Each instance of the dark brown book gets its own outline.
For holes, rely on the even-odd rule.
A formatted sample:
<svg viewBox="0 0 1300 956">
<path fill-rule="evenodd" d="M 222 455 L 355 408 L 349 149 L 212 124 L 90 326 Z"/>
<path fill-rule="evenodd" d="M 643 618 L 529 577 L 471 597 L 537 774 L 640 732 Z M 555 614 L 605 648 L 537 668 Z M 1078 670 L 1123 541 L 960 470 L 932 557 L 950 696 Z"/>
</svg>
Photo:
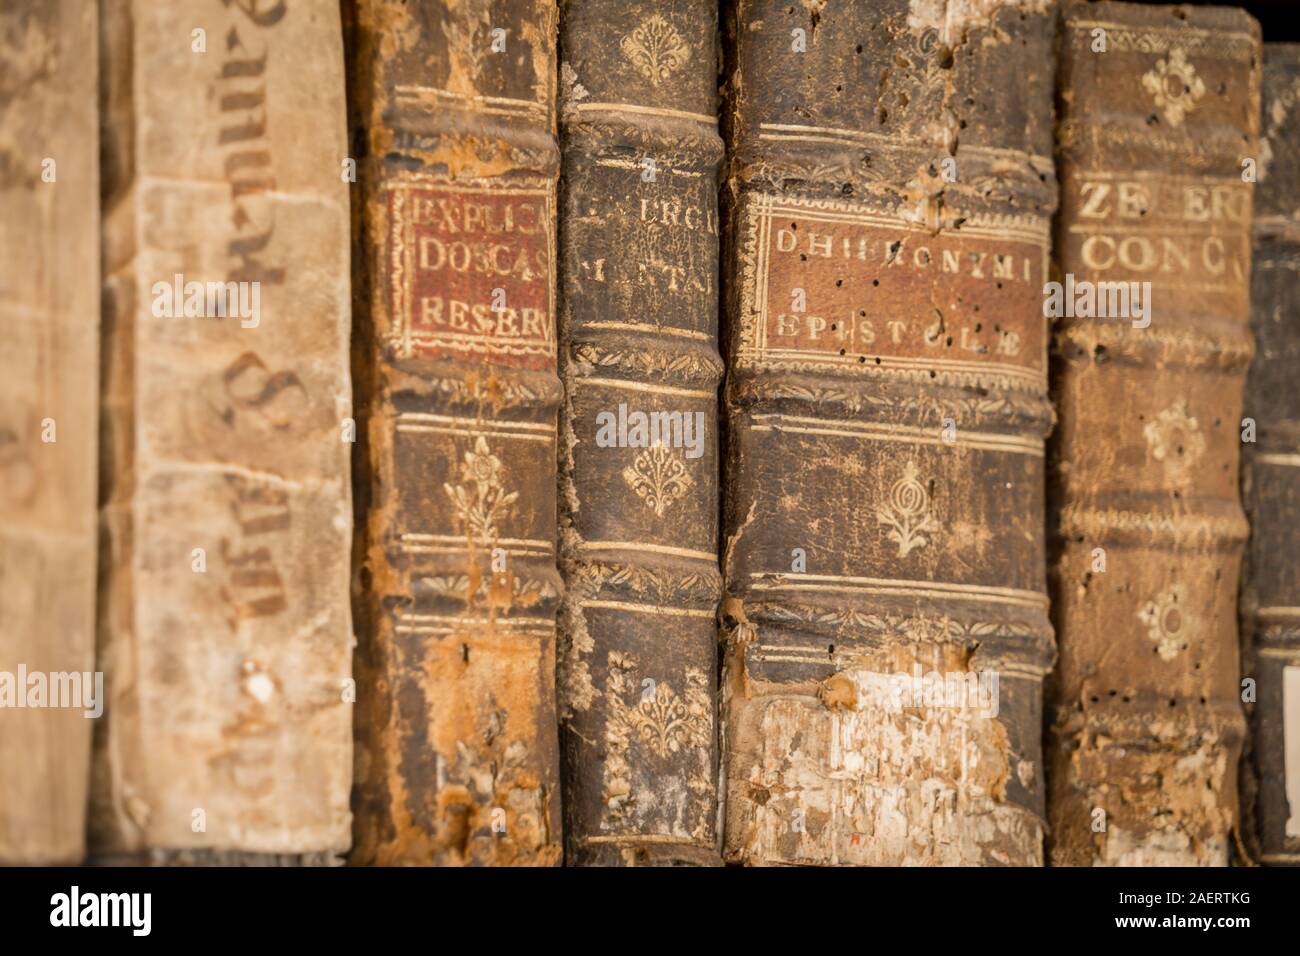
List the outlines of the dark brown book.
<svg viewBox="0 0 1300 956">
<path fill-rule="evenodd" d="M 1300 45 L 1264 44 L 1260 152 L 1257 162 L 1251 295 L 1251 325 L 1257 349 L 1246 383 L 1242 491 L 1252 530 L 1246 556 L 1241 603 L 1245 675 L 1255 682 L 1247 707 L 1251 720 L 1252 773 L 1246 773 L 1248 803 L 1243 809 L 1254 850 L 1265 864 L 1300 865 L 1300 395 L 1295 379 L 1300 367 Z"/>
<path fill-rule="evenodd" d="M 350 11 L 353 146 L 361 153 L 363 206 L 355 255 L 359 331 L 354 366 L 365 405 L 356 462 L 359 475 L 356 605 L 358 616 L 354 863 L 547 865 L 561 859 L 558 737 L 555 707 L 555 623 L 561 585 L 556 563 L 556 418 L 561 392 L 556 372 L 555 297 L 555 188 L 558 169 L 554 101 L 556 8 L 549 0 L 418 0 L 357 0 Z"/>
<path fill-rule="evenodd" d="M 716 613 L 722 584 L 718 566 L 718 387 L 723 371 L 717 347 L 718 271 L 717 171 L 723 149 L 717 130 L 717 8 L 705 0 L 570 0 L 560 8 L 560 62 L 563 153 L 559 233 L 561 377 L 565 386 L 560 465 L 561 555 L 567 588 L 561 618 L 560 683 L 567 860 L 577 864 L 717 864 Z"/>
<path fill-rule="evenodd" d="M 1057 151 L 1063 190 L 1054 259 L 1070 311 L 1058 321 L 1053 350 L 1053 390 L 1060 420 L 1051 455 L 1052 594 L 1061 664 L 1050 688 L 1050 860 L 1057 865 L 1211 865 L 1227 863 L 1237 818 L 1237 763 L 1243 730 L 1238 663 L 1236 594 L 1246 526 L 1238 495 L 1242 387 L 1251 349 L 1248 319 L 1251 183 L 1243 181 L 1243 160 L 1257 156 L 1259 33 L 1255 21 L 1234 9 L 1074 2 L 1067 7 L 1062 39 Z"/>
<path fill-rule="evenodd" d="M 1041 864 L 1043 849 L 1044 781 L 1041 757 L 1041 682 L 1052 657 L 1044 557 L 1044 441 L 1049 424 L 1043 291 L 1056 191 L 1050 154 L 1055 6 L 1037 2 L 963 5 L 960 10 L 895 0 L 798 4 L 741 0 L 727 26 L 728 171 L 725 181 L 728 368 L 723 615 L 728 637 L 722 685 L 726 800 L 724 852 L 729 860 L 755 864 Z"/>
<path fill-rule="evenodd" d="M 97 6 L 75 0 L 9 0 L 0 9 L 0 328 L 4 339 L 0 347 L 0 866 L 75 864 L 84 856 L 91 731 L 103 711 L 103 682 L 95 677 L 96 478 L 99 334 L 99 238 L 97 80 Z"/>
</svg>

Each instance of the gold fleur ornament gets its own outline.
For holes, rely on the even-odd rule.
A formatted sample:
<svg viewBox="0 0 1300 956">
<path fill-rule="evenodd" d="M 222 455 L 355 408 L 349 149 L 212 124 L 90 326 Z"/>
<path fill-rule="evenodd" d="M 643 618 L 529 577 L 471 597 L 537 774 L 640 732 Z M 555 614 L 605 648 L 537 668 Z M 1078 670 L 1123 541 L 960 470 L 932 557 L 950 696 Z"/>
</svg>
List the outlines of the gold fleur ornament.
<svg viewBox="0 0 1300 956">
<path fill-rule="evenodd" d="M 1186 402 L 1180 401 L 1160 412 L 1156 419 L 1146 424 L 1143 432 L 1152 458 L 1163 464 L 1166 480 L 1176 485 L 1183 485 L 1190 479 L 1192 471 L 1205 453 L 1207 443 L 1196 418 L 1192 416 Z"/>
<path fill-rule="evenodd" d="M 1138 611 L 1138 618 L 1147 627 L 1149 639 L 1155 643 L 1157 651 L 1162 660 L 1172 661 L 1187 642 L 1185 636 L 1187 616 L 1184 606 L 1184 592 L 1181 585 L 1174 585 L 1168 591 L 1145 603 Z"/>
<path fill-rule="evenodd" d="M 1170 124 L 1175 127 L 1181 125 L 1185 116 L 1192 111 L 1205 92 L 1205 86 L 1192 64 L 1186 60 L 1184 52 L 1180 47 L 1170 49 L 1169 58 L 1160 60 L 1142 78 L 1143 86 Z"/>
<path fill-rule="evenodd" d="M 891 486 L 888 504 L 877 509 L 876 516 L 878 523 L 889 528 L 888 538 L 898 544 L 900 558 L 906 557 L 911 550 L 925 547 L 930 541 L 925 535 L 940 531 L 940 526 L 930 513 L 931 501 L 926 487 L 918 478 L 918 469 L 915 461 L 909 461 L 904 468 L 902 477 Z"/>
<path fill-rule="evenodd" d="M 451 500 L 466 533 L 479 542 L 494 541 L 498 536 L 497 522 L 507 516 L 518 497 L 518 492 L 505 492 L 503 480 L 504 466 L 500 459 L 492 454 L 485 438 L 479 435 L 473 451 L 466 451 L 460 469 L 460 484 L 444 483 L 444 491 Z"/>
<path fill-rule="evenodd" d="M 623 469 L 622 476 L 625 482 L 658 517 L 662 517 L 666 509 L 681 498 L 692 485 L 693 481 L 684 463 L 668 446 L 656 444 L 641 451 L 629 466 Z"/>
<path fill-rule="evenodd" d="M 659 15 L 653 15 L 621 39 L 620 48 L 625 58 L 656 87 L 684 65 L 690 58 L 689 48 L 680 35 L 669 22 Z"/>
<path fill-rule="evenodd" d="M 681 697 L 667 682 L 659 681 L 650 693 L 642 694 L 635 705 L 627 705 L 618 694 L 614 695 L 612 719 L 621 725 L 628 740 L 639 740 L 652 754 L 666 760 L 686 747 L 706 745 L 712 734 L 709 716 L 712 707 L 705 675 L 696 668 L 687 668 L 685 695 Z"/>
</svg>

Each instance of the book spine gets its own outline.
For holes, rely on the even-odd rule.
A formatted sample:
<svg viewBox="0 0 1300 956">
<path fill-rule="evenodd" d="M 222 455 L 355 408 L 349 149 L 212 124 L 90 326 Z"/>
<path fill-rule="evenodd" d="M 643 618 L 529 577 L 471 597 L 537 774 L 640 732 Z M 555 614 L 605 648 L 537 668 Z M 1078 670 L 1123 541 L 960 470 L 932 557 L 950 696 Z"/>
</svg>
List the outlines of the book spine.
<svg viewBox="0 0 1300 956">
<path fill-rule="evenodd" d="M 94 5 L 67 0 L 16 0 L 0 10 L 0 232 L 0 321 L 6 338 L 0 350 L 0 682 L 0 865 L 79 863 L 83 855 L 91 730 L 103 699 L 94 677 L 95 533 L 99 334 L 97 24 Z"/>
<path fill-rule="evenodd" d="M 1251 187 L 1243 175 L 1243 160 L 1257 156 L 1259 28 L 1242 10 L 1077 2 L 1067 6 L 1062 38 L 1058 165 L 1062 178 L 1062 211 L 1057 223 L 1055 260 L 1063 293 L 1053 352 L 1054 395 L 1060 420 L 1051 458 L 1052 590 L 1061 664 L 1052 686 L 1049 754 L 1051 861 L 1060 865 L 1220 865 L 1226 863 L 1237 816 L 1237 763 L 1244 727 L 1239 684 L 1236 594 L 1246 527 L 1237 490 L 1243 380 L 1252 349 L 1248 325 Z"/>
<path fill-rule="evenodd" d="M 569 863 L 592 865 L 717 865 L 716 613 L 721 589 L 717 550 L 719 500 L 717 388 L 723 373 L 717 345 L 718 247 L 717 172 L 723 149 L 717 130 L 717 7 L 712 1 L 570 0 L 560 9 L 561 115 L 563 142 L 559 235 L 561 377 L 565 387 L 560 464 L 561 558 L 566 581 L 559 654 L 566 848 Z"/>
<path fill-rule="evenodd" d="M 724 476 L 723 622 L 728 631 L 722 688 L 726 800 L 724 856 L 745 863 L 869 865 L 1041 864 L 1044 814 L 1040 735 L 1042 678 L 1052 659 L 1044 557 L 1044 441 L 1052 414 L 1046 398 L 1046 325 L 1041 304 L 1056 186 L 1050 154 L 1055 4 L 1030 0 L 992 5 L 829 2 L 815 5 L 740 0 L 728 28 L 728 171 L 725 179 L 728 448 Z"/>
<path fill-rule="evenodd" d="M 1254 242 L 1251 284 L 1251 326 L 1258 348 L 1246 382 L 1244 430 L 1243 435 L 1242 492 L 1252 531 L 1246 554 L 1241 607 L 1245 675 L 1255 680 L 1254 695 L 1247 697 L 1250 716 L 1253 773 L 1244 773 L 1243 812 L 1255 825 L 1246 828 L 1259 858 L 1268 865 L 1300 865 L 1300 568 L 1295 559 L 1300 552 L 1300 394 L 1294 386 L 1295 371 L 1300 368 L 1300 190 L 1300 44 L 1264 44 L 1261 102 L 1261 144 L 1255 193 Z"/>
<path fill-rule="evenodd" d="M 555 194 L 559 160 L 555 136 L 556 8 L 549 0 L 357 0 L 350 15 L 354 142 L 362 157 L 364 207 L 357 254 L 367 291 L 359 321 L 365 395 L 362 497 L 355 603 L 359 610 L 357 750 L 353 864 L 554 865 L 561 860 L 559 754 L 555 701 L 555 625 L 562 584 L 556 563 L 557 417 L 561 392 L 556 370 L 555 297 Z"/>
<path fill-rule="evenodd" d="M 90 832 L 95 852 L 104 859 L 147 852 L 157 859 L 329 862 L 349 845 L 351 617 L 347 596 L 350 557 L 348 211 L 341 33 L 337 13 L 325 4 L 109 0 L 103 7 L 105 73 L 105 349 L 100 664 L 108 679 L 107 721 L 97 732 Z"/>
</svg>

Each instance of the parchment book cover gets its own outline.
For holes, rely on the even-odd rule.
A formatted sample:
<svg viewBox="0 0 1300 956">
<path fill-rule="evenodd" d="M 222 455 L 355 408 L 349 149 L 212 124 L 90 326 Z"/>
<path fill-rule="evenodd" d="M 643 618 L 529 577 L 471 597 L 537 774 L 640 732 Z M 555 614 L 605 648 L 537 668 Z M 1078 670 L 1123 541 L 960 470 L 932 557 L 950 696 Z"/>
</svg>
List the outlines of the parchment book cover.
<svg viewBox="0 0 1300 956">
<path fill-rule="evenodd" d="M 103 684 L 94 675 L 99 325 L 99 233 L 97 81 L 98 53 L 96 5 L 70 0 L 9 0 L 0 9 L 0 322 L 5 340 L 0 347 L 0 865 L 78 863 L 83 855 L 92 727 L 104 711 Z"/>
<path fill-rule="evenodd" d="M 341 23 L 335 6 L 321 3 L 230 3 L 217 0 L 108 0 L 102 6 L 104 162 L 104 360 L 99 664 L 109 683 L 106 716 L 97 726 L 91 828 L 94 851 L 103 858 L 142 851 L 198 862 L 329 862 L 349 847 L 351 765 L 350 436 L 348 205 Z"/>
</svg>

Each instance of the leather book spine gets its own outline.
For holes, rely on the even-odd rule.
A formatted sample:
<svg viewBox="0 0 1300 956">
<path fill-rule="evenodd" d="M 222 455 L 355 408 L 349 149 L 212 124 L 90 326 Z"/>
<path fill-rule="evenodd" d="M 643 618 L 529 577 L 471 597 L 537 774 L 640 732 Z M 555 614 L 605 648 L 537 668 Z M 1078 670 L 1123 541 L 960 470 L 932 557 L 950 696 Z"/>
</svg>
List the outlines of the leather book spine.
<svg viewBox="0 0 1300 956">
<path fill-rule="evenodd" d="M 1078 2 L 1064 8 L 1057 147 L 1063 195 L 1055 235 L 1056 278 L 1065 290 L 1053 348 L 1053 390 L 1059 421 L 1050 456 L 1051 582 L 1060 664 L 1049 689 L 1050 860 L 1056 865 L 1224 865 L 1238 818 L 1237 765 L 1243 733 L 1236 610 L 1241 555 L 1247 531 L 1238 491 L 1242 389 L 1252 347 L 1248 326 L 1252 184 L 1246 181 L 1244 161 L 1258 155 L 1259 27 L 1246 13 L 1235 9 Z"/>
<path fill-rule="evenodd" d="M 723 373 L 718 348 L 718 171 L 723 149 L 717 129 L 717 6 L 704 0 L 570 0 L 560 7 L 562 161 L 560 242 L 560 373 L 565 387 L 560 464 L 561 558 L 567 589 L 562 607 L 559 664 L 567 861 L 579 865 L 717 865 L 717 609 L 722 585 L 718 567 L 718 387 Z"/>
<path fill-rule="evenodd" d="M 1243 673 L 1254 680 L 1254 694 L 1247 697 L 1252 757 L 1244 773 L 1243 816 L 1253 852 L 1267 865 L 1300 865 L 1300 392 L 1294 385 L 1300 367 L 1300 44 L 1264 44 L 1261 98 L 1261 140 L 1254 208 L 1254 242 L 1251 281 L 1251 326 L 1257 349 L 1246 380 L 1244 429 L 1255 429 L 1243 443 L 1242 494 L 1251 529 L 1244 568 L 1241 606 Z"/>
<path fill-rule="evenodd" d="M 727 170 L 724 183 L 728 451 L 724 468 L 723 622 L 728 634 L 722 686 L 726 859 L 751 864 L 890 865 L 1039 865 L 1043 854 L 1044 780 L 1040 746 L 1042 679 L 1052 660 L 1044 552 L 1044 441 L 1052 418 L 1047 396 L 1047 324 L 1041 307 L 1056 189 L 1050 150 L 1055 4 L 1036 0 L 993 4 L 880 2 L 799 4 L 740 0 L 727 24 Z"/>
<path fill-rule="evenodd" d="M 354 605 L 358 611 L 355 826 L 351 863 L 425 865 L 551 865 L 561 862 L 559 751 L 555 704 L 555 627 L 562 583 L 556 563 L 557 417 L 561 392 L 556 370 L 555 295 L 555 203 L 558 157 L 555 133 L 556 7 L 550 0 L 358 0 L 349 11 L 353 128 L 364 196 L 356 256 L 364 298 L 358 306 L 358 382 L 364 395 L 358 461 L 360 499 Z"/>
</svg>

